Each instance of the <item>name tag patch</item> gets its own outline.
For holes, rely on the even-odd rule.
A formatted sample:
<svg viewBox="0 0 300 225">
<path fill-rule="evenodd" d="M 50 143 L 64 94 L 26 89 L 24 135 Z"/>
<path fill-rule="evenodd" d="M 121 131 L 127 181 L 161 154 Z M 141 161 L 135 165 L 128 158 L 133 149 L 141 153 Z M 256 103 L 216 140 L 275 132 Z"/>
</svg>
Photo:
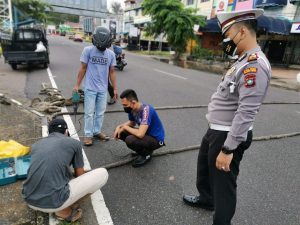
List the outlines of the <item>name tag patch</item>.
<svg viewBox="0 0 300 225">
<path fill-rule="evenodd" d="M 254 74 L 249 74 L 245 76 L 244 79 L 244 84 L 246 88 L 250 88 L 255 86 L 256 82 L 256 75 Z"/>
<path fill-rule="evenodd" d="M 255 67 L 252 67 L 244 69 L 243 74 L 245 75 L 251 73 L 257 73 L 257 68 Z"/>
</svg>

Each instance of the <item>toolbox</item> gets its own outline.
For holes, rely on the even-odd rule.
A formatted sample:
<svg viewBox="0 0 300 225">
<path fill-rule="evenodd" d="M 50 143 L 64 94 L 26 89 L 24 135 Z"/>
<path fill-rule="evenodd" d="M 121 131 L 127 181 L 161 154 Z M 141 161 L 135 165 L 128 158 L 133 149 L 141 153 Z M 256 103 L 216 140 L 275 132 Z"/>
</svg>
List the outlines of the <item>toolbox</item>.
<svg viewBox="0 0 300 225">
<path fill-rule="evenodd" d="M 27 172 L 30 164 L 31 156 L 29 155 L 19 157 L 15 158 L 10 158 L 0 159 L 0 186 L 16 182 L 18 178 L 19 179 L 25 179 L 27 176 Z"/>
<path fill-rule="evenodd" d="M 8 158 L 4 159 L 0 159 L 0 185 L 4 185 L 16 182 L 17 178 L 17 176 L 15 168 L 15 159 L 13 158 Z"/>
<path fill-rule="evenodd" d="M 27 173 L 30 163 L 31 157 L 30 155 L 26 155 L 21 157 L 16 158 L 15 168 L 16 168 L 17 179 L 25 179 L 27 177 Z"/>
</svg>

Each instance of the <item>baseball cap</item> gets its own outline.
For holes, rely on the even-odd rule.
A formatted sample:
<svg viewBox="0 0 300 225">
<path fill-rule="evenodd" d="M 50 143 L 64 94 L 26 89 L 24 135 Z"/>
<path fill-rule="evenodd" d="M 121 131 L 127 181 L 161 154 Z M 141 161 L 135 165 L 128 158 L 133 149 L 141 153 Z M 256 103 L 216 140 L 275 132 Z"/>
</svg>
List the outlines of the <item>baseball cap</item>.
<svg viewBox="0 0 300 225">
<path fill-rule="evenodd" d="M 49 122 L 48 129 L 49 133 L 55 132 L 59 132 L 63 134 L 64 134 L 66 129 L 68 129 L 67 123 L 66 123 L 64 119 L 58 118 L 53 119 L 50 123 Z"/>
</svg>

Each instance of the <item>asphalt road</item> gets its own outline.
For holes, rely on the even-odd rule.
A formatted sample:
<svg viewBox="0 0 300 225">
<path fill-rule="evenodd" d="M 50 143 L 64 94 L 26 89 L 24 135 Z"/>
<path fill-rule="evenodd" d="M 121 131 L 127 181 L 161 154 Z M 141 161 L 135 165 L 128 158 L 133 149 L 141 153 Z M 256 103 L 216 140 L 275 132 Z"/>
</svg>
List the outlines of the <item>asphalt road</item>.
<svg viewBox="0 0 300 225">
<path fill-rule="evenodd" d="M 178 154 L 157 157 L 144 167 L 135 169 L 128 165 L 109 170 L 110 179 L 102 190 L 106 204 L 110 212 L 115 225 L 175 225 L 210 225 L 212 220 L 212 213 L 199 209 L 192 208 L 183 204 L 181 196 L 185 193 L 197 193 L 195 188 L 197 151 L 192 151 Z M 254 142 L 246 152 L 240 167 L 240 174 L 238 180 L 238 199 L 237 208 L 233 223 L 237 225 L 300 225 L 300 137 L 294 137 L 285 139 L 259 142 Z M 129 65 L 121 72 L 117 71 L 118 87 L 119 92 L 127 88 L 131 88 L 136 90 L 140 99 L 155 106 L 167 106 L 207 104 L 221 77 L 214 74 L 181 68 L 156 61 L 148 57 L 130 53 L 126 53 L 126 59 Z M 166 149 L 177 148 L 199 144 L 207 128 L 205 116 L 207 109 L 182 109 L 158 112 L 164 124 L 166 132 Z M 81 52 L 86 44 L 73 42 L 62 37 L 50 37 L 51 62 L 50 68 L 58 86 L 66 97 L 70 97 L 76 78 L 80 63 L 79 59 Z M 257 117 L 254 129 L 254 136 L 288 133 L 299 131 L 300 125 L 300 105 L 264 105 Z M 106 143 L 96 142 L 92 147 L 84 148 L 93 169 L 111 162 L 117 161 L 130 152 L 123 143 L 112 140 Z M 50 83 L 45 69 L 32 70 L 27 74 L 26 93 L 28 98 L 33 98 L 37 96 L 42 82 Z M 271 87 L 265 101 L 300 101 L 299 93 Z M 116 125 L 127 120 L 126 113 L 106 114 L 103 126 L 103 131 L 111 136 Z M 79 123 L 77 115 L 77 122 L 73 120 L 80 136 L 83 136 L 82 127 Z M 119 103 L 111 106 L 106 109 L 122 109 Z"/>
</svg>

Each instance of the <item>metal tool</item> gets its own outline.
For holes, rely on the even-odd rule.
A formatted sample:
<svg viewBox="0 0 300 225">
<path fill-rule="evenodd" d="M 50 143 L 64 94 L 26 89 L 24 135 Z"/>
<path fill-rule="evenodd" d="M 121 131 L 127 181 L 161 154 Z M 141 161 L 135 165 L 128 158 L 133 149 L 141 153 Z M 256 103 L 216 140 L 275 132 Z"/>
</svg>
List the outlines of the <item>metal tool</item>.
<svg viewBox="0 0 300 225">
<path fill-rule="evenodd" d="M 73 111 L 75 116 L 75 120 L 76 122 L 76 117 L 77 113 L 80 100 L 80 93 L 79 95 L 78 91 L 73 91 L 72 96 Z"/>
</svg>

